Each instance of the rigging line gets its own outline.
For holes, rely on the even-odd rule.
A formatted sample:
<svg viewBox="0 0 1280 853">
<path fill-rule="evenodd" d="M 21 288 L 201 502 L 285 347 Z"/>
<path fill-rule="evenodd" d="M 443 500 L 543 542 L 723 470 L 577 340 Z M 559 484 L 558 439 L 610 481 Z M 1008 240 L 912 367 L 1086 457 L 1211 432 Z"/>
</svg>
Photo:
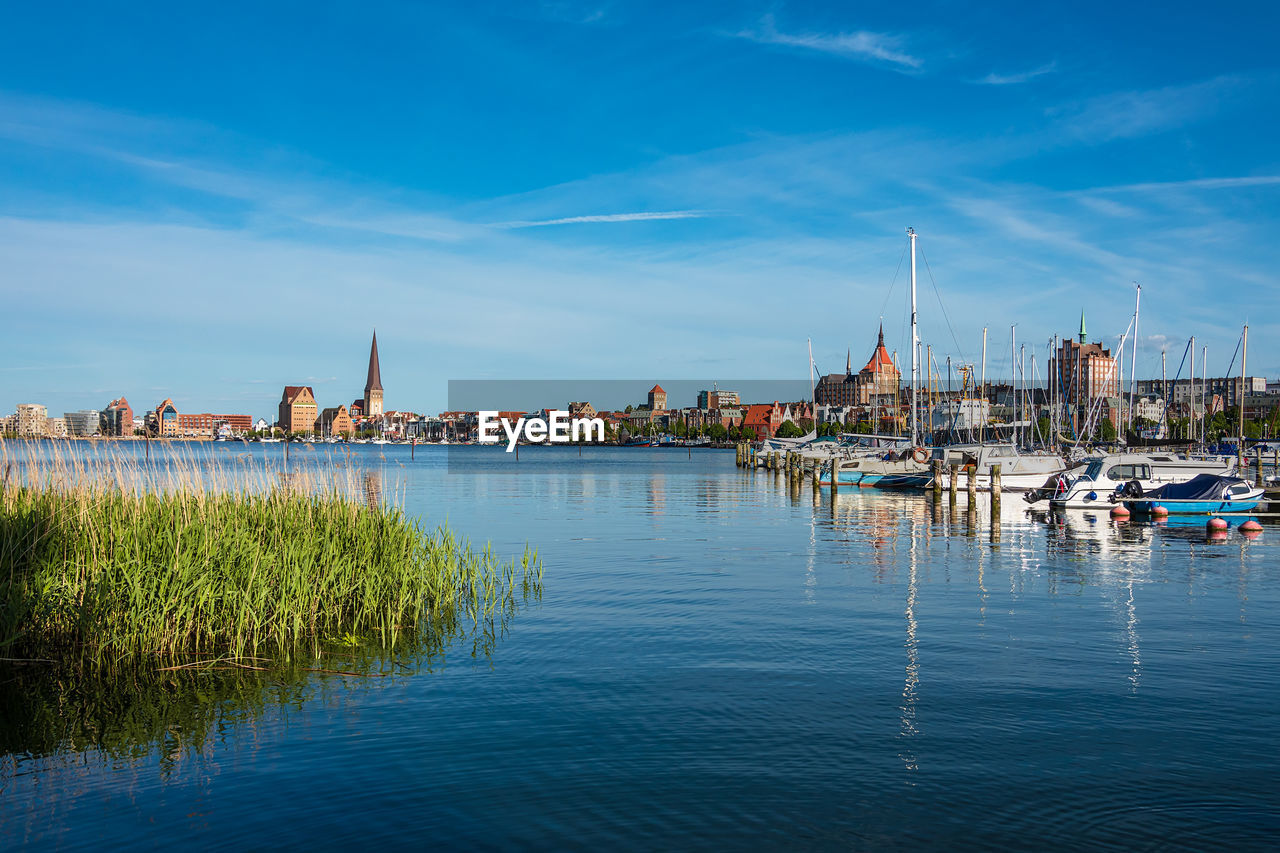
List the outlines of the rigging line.
<svg viewBox="0 0 1280 853">
<path fill-rule="evenodd" d="M 886 296 L 881 309 L 880 316 L 883 317 L 886 308 L 892 296 L 896 283 L 897 278 L 901 270 L 902 264 L 908 248 L 905 245 L 899 258 L 897 266 L 892 280 L 890 289 Z"/>
<path fill-rule="evenodd" d="M 1236 350 L 1233 354 L 1230 364 L 1226 373 L 1226 378 L 1229 379 L 1233 376 L 1234 361 L 1239 354 L 1240 348 L 1243 338 L 1243 331 L 1239 339 L 1238 337 Z M 1206 377 L 1202 377 L 1203 380 Z"/>
<path fill-rule="evenodd" d="M 920 248 L 922 259 L 923 259 L 941 311 L 948 328 L 962 360 L 967 361 L 964 354 L 963 349 L 960 345 L 943 304 L 926 255 L 923 246 Z"/>
<path fill-rule="evenodd" d="M 1189 339 L 1184 349 L 1184 353 L 1173 381 L 1176 384 L 1179 380 L 1181 375 L 1181 371 L 1186 362 L 1187 354 L 1190 349 L 1191 344 L 1191 340 Z"/>
</svg>

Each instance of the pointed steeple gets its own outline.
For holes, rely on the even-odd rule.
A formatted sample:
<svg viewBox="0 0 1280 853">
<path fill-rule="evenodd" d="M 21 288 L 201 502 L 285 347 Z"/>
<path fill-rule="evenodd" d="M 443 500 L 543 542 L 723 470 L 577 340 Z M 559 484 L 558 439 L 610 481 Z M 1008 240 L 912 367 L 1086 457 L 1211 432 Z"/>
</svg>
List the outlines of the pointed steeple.
<svg viewBox="0 0 1280 853">
<path fill-rule="evenodd" d="M 879 329 L 877 349 L 884 346 L 883 324 L 881 321 Z"/>
<path fill-rule="evenodd" d="M 846 371 L 846 375 L 851 375 L 851 347 L 847 352 Z"/>
<path fill-rule="evenodd" d="M 1082 308 L 1079 333 L 1079 340 L 1081 344 L 1086 343 L 1087 338 L 1085 322 L 1085 316 Z"/>
<path fill-rule="evenodd" d="M 375 329 L 373 336 L 369 361 L 367 381 L 365 388 L 366 396 L 370 390 L 383 391 L 380 378 L 380 369 L 376 335 Z"/>
</svg>

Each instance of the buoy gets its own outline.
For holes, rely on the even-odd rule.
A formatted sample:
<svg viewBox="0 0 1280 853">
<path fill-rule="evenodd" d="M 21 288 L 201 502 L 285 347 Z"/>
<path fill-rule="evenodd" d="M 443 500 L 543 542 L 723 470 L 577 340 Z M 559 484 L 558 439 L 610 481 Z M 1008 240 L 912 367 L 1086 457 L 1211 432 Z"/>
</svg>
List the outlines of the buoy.
<svg viewBox="0 0 1280 853">
<path fill-rule="evenodd" d="M 1210 531 L 1222 531 L 1228 529 L 1229 523 L 1223 518 L 1214 517 L 1208 521 L 1207 526 Z"/>
<path fill-rule="evenodd" d="M 1114 506 L 1110 512 L 1111 519 L 1128 519 L 1131 514 L 1127 507 L 1122 505 Z"/>
<path fill-rule="evenodd" d="M 1254 519 L 1248 519 L 1240 525 L 1239 530 L 1244 533 L 1260 533 L 1263 529 L 1261 524 Z"/>
<path fill-rule="evenodd" d="M 1151 513 L 1154 517 L 1165 518 L 1170 514 L 1166 507 L 1157 504 L 1152 507 Z"/>
</svg>

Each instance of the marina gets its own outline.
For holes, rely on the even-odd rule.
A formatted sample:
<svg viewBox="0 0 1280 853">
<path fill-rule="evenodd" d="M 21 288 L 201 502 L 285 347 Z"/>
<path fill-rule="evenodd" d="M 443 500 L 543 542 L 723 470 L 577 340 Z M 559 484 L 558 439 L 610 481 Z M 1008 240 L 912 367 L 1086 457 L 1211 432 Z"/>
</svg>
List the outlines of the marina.
<svg viewBox="0 0 1280 853">
<path fill-rule="evenodd" d="M 0 685 L 0 840 L 74 849 L 159 845 L 175 837 L 208 838 L 207 826 L 228 846 L 357 844 L 427 836 L 450 846 L 511 846 L 569 838 L 582 845 L 653 849 L 679 833 L 695 846 L 1060 846 L 1067 830 L 1093 847 L 1132 849 L 1177 837 L 1244 849 L 1264 849 L 1280 828 L 1271 732 L 1280 721 L 1271 661 L 1280 642 L 1280 584 L 1274 527 L 1251 539 L 1235 531 L 1210 542 L 1202 523 L 1116 523 L 1104 512 L 1029 513 L 1018 500 L 962 489 L 952 496 L 788 483 L 785 468 L 737 468 L 732 451 L 676 452 L 659 448 L 526 447 L 517 461 L 497 447 L 406 447 L 364 445 L 333 456 L 402 498 L 407 509 L 508 554 L 522 551 L 533 529 L 545 572 L 540 600 L 523 603 L 485 648 L 459 637 L 425 660 L 406 654 L 381 678 L 305 673 L 212 673 L 123 694 L 109 681 L 56 699 L 90 725 L 69 740 L 47 715 L 46 690 L 23 680 Z M 156 713 L 186 721 L 182 737 L 116 723 L 122 700 L 135 721 Z M 233 465 L 243 448 L 209 444 L 212 464 Z M 283 466 L 281 447 L 251 450 Z"/>
</svg>

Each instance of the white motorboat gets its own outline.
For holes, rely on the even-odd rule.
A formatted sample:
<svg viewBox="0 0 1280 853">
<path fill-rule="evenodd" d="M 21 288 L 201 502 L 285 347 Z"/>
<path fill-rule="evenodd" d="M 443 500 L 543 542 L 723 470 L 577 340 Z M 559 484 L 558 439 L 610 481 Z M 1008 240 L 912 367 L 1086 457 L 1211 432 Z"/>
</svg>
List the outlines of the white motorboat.
<svg viewBox="0 0 1280 853">
<path fill-rule="evenodd" d="M 1108 498 L 1126 484 L 1137 481 L 1144 492 L 1169 483 L 1184 483 L 1201 474 L 1224 476 L 1234 473 L 1236 466 L 1234 458 L 1218 456 L 1194 456 L 1166 453 L 1141 454 L 1125 453 L 1086 458 L 1081 465 L 1045 483 L 1041 488 L 1053 490 L 1048 503 L 1053 509 L 1085 509 L 1110 506 Z"/>
</svg>

